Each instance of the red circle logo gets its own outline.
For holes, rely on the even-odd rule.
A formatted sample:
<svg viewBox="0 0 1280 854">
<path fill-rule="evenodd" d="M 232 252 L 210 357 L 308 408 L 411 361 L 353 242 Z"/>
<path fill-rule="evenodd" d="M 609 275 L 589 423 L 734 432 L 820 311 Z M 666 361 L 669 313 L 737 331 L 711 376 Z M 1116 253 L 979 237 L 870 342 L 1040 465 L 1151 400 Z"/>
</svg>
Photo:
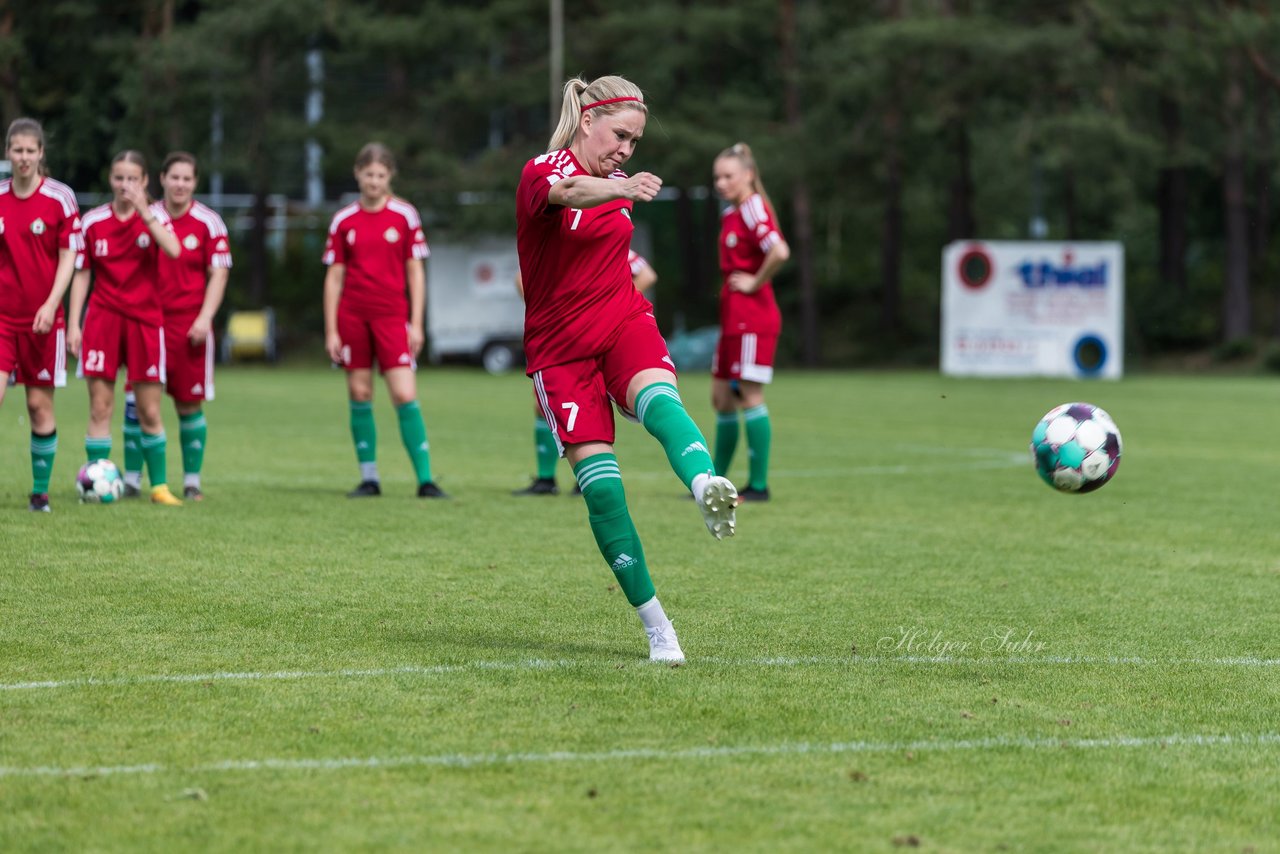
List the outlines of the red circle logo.
<svg viewBox="0 0 1280 854">
<path fill-rule="evenodd" d="M 982 288 L 989 282 L 993 272 L 993 265 L 991 257 L 987 251 L 981 246 L 974 246 L 964 252 L 957 263 L 957 271 L 961 282 L 967 289 L 976 290 Z"/>
</svg>

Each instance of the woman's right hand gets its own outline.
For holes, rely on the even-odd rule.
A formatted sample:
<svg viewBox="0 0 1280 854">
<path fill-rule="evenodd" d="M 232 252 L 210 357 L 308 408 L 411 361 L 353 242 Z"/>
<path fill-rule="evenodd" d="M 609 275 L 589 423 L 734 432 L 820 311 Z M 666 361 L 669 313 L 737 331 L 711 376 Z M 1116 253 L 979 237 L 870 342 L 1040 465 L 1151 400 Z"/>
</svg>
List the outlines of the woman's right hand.
<svg viewBox="0 0 1280 854">
<path fill-rule="evenodd" d="M 326 335 L 326 351 L 332 362 L 336 365 L 343 365 L 342 354 L 342 341 L 337 332 Z"/>
</svg>

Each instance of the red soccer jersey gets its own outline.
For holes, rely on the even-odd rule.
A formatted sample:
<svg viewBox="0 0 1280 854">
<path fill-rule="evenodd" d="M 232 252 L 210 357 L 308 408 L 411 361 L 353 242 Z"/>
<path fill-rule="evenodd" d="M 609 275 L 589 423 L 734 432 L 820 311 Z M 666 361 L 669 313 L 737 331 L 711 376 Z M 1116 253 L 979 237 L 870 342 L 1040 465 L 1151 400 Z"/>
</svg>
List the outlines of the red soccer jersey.
<svg viewBox="0 0 1280 854">
<path fill-rule="evenodd" d="M 648 301 L 634 289 L 628 260 L 629 246 L 634 228 L 631 218 L 632 202 L 622 199 L 583 210 L 548 204 L 550 189 L 559 180 L 585 172 L 569 150 L 563 149 L 536 157 L 525 165 L 516 195 L 517 243 L 526 304 L 524 342 L 528 373 L 604 353 L 617 329 L 632 315 L 652 310 Z M 628 177 L 619 170 L 609 177 L 616 179 Z"/>
<path fill-rule="evenodd" d="M 43 177 L 33 194 L 22 200 L 14 194 L 11 179 L 0 181 L 0 316 L 22 325 L 29 325 L 40 307 L 48 298 L 53 285 L 60 249 L 70 249 L 78 253 L 82 247 L 78 209 L 73 191 L 61 182 Z"/>
<path fill-rule="evenodd" d="M 179 258 L 172 259 L 160 252 L 159 261 L 160 283 L 160 300 L 165 315 L 170 317 L 197 314 L 202 307 L 207 283 L 207 271 L 211 268 L 231 268 L 232 261 L 225 224 L 216 212 L 197 201 L 193 201 L 185 213 L 170 221 L 181 248 Z"/>
<path fill-rule="evenodd" d="M 93 273 L 92 301 L 131 319 L 158 327 L 164 323 L 159 298 L 159 276 L 158 259 L 162 252 L 136 210 L 124 219 L 117 218 L 109 203 L 93 209 L 82 217 L 84 251 L 78 260 L 78 266 Z M 148 211 L 167 228 L 173 229 L 163 203 L 153 203 Z"/>
<path fill-rule="evenodd" d="M 730 273 L 741 271 L 753 274 L 760 269 L 769 250 L 783 239 L 761 194 L 754 194 L 740 205 L 729 208 L 723 213 L 719 244 L 720 268 L 725 280 L 721 293 L 721 333 L 734 335 L 750 333 L 778 336 L 781 326 L 781 317 L 777 306 L 771 281 L 765 283 L 756 291 L 750 294 L 730 290 L 727 281 Z"/>
<path fill-rule="evenodd" d="M 331 223 L 323 261 L 326 265 L 343 264 L 345 269 L 339 309 L 366 318 L 389 316 L 408 318 L 409 310 L 406 265 L 410 259 L 425 259 L 430 254 L 417 211 L 410 203 L 392 196 L 380 211 L 372 212 L 363 209 L 357 201 L 336 212 Z"/>
</svg>

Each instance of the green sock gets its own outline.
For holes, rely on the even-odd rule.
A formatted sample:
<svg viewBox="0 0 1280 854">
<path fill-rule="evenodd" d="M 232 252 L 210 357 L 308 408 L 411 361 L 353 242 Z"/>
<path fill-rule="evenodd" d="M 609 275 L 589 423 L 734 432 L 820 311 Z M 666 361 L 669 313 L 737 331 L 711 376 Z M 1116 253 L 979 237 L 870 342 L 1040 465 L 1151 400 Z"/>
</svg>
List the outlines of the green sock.
<svg viewBox="0 0 1280 854">
<path fill-rule="evenodd" d="M 701 433 L 685 409 L 675 386 L 664 381 L 645 386 L 636 397 L 636 414 L 648 432 L 659 440 L 675 473 L 687 487 L 691 488 L 694 477 L 699 474 L 715 474 L 715 468 Z"/>
<path fill-rule="evenodd" d="M 620 587 L 632 606 L 640 606 L 655 596 L 655 590 L 647 568 L 641 543 L 627 508 L 624 490 L 616 458 L 612 453 L 601 453 L 584 459 L 573 469 L 588 509 L 590 525 L 602 555 L 614 573 Z"/>
<path fill-rule="evenodd" d="M 749 455 L 749 488 L 757 490 L 766 490 L 771 440 L 771 425 L 766 404 L 761 404 L 743 411 Z"/>
<path fill-rule="evenodd" d="M 167 484 L 167 441 L 166 434 L 162 431 L 157 434 L 151 434 L 144 431 L 141 438 L 142 451 L 151 486 L 155 487 Z"/>
<path fill-rule="evenodd" d="M 136 401 L 133 392 L 128 392 L 125 398 L 125 409 L 123 429 L 124 459 L 124 472 L 129 473 L 137 473 L 139 482 L 144 463 L 144 459 L 141 442 L 142 432 L 137 417 Z"/>
<path fill-rule="evenodd" d="M 180 415 L 180 443 L 182 451 L 183 471 L 185 475 L 199 475 L 202 469 L 203 458 L 207 439 L 207 424 L 202 409 L 188 415 Z"/>
<path fill-rule="evenodd" d="M 731 412 L 717 412 L 714 465 L 716 474 L 722 476 L 727 476 L 739 437 L 739 418 L 736 410 Z"/>
<path fill-rule="evenodd" d="M 535 418 L 534 434 L 537 468 L 537 479 L 554 479 L 558 457 L 558 451 L 554 436 L 548 423 L 542 415 L 538 414 Z"/>
<path fill-rule="evenodd" d="M 56 430 L 44 435 L 31 432 L 30 450 L 33 480 L 32 492 L 36 494 L 47 493 L 58 442 Z"/>
<path fill-rule="evenodd" d="M 431 481 L 429 445 L 424 422 L 418 401 L 414 400 L 397 407 L 400 432 L 403 443 L 413 463 L 419 485 Z"/>
<path fill-rule="evenodd" d="M 376 447 L 377 441 L 376 428 L 371 401 L 350 401 L 350 427 L 358 461 L 362 466 L 376 463 Z"/>
<path fill-rule="evenodd" d="M 85 441 L 85 445 L 87 460 L 91 462 L 102 459 L 109 458 L 112 446 L 112 440 L 110 436 L 104 437 L 92 437 L 86 436 Z"/>
</svg>

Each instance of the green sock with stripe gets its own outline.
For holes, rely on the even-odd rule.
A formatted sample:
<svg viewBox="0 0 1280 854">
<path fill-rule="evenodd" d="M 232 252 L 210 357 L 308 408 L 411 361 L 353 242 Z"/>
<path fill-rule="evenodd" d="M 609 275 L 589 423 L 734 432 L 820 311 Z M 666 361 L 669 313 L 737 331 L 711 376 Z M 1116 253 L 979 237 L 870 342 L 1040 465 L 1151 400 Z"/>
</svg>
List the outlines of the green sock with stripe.
<svg viewBox="0 0 1280 854">
<path fill-rule="evenodd" d="M 747 409 L 743 412 L 749 457 L 749 488 L 762 491 L 767 489 L 767 479 L 769 463 L 771 439 L 771 424 L 766 404 L 761 404 Z"/>
<path fill-rule="evenodd" d="M 140 486 L 144 460 L 141 442 L 142 432 L 137 416 L 136 400 L 134 392 L 127 392 L 125 396 L 125 406 L 123 428 L 124 472 L 125 482 L 135 486 Z"/>
<path fill-rule="evenodd" d="M 30 450 L 33 482 L 32 493 L 39 494 L 47 493 L 58 443 L 57 432 L 55 430 L 48 434 L 31 433 Z"/>
<path fill-rule="evenodd" d="M 629 513 L 617 460 L 612 453 L 602 453 L 583 459 L 574 469 L 589 515 L 590 525 L 600 551 L 631 605 L 637 607 L 647 602 L 656 595 L 648 570 L 640 540 Z"/>
<path fill-rule="evenodd" d="M 535 418 L 534 435 L 537 470 L 537 479 L 554 479 L 558 458 L 557 445 L 549 424 L 542 415 L 538 414 Z"/>
<path fill-rule="evenodd" d="M 645 387 L 637 396 L 635 408 L 637 416 L 647 431 L 661 442 L 673 470 L 685 485 L 691 489 L 694 477 L 700 474 L 715 474 L 715 468 L 701 432 L 685 409 L 676 387 L 670 383 L 658 382 Z"/>
<path fill-rule="evenodd" d="M 377 480 L 376 463 L 377 434 L 373 411 L 372 401 L 350 401 L 350 429 L 358 461 L 360 465 L 362 480 Z"/>
<path fill-rule="evenodd" d="M 87 460 L 91 462 L 102 459 L 109 459 L 112 447 L 112 440 L 110 436 L 104 437 L 95 437 L 85 436 L 85 445 Z"/>
<path fill-rule="evenodd" d="M 429 446 L 424 421 L 418 401 L 414 400 L 397 407 L 397 413 L 401 438 L 413 464 L 419 485 L 432 481 L 430 461 Z"/>
<path fill-rule="evenodd" d="M 184 482 L 193 476 L 198 480 L 201 471 L 207 439 L 207 424 L 203 411 L 199 410 L 191 414 L 179 416 L 180 428 L 180 443 L 182 454 Z"/>
<path fill-rule="evenodd" d="M 727 476 L 738 442 L 740 429 L 738 412 L 735 410 L 731 412 L 718 412 L 716 422 L 716 435 L 714 453 L 714 463 L 716 475 Z"/>
<path fill-rule="evenodd" d="M 167 438 L 164 432 L 153 434 L 143 431 L 141 442 L 144 459 L 151 486 L 155 487 L 167 484 Z"/>
</svg>

